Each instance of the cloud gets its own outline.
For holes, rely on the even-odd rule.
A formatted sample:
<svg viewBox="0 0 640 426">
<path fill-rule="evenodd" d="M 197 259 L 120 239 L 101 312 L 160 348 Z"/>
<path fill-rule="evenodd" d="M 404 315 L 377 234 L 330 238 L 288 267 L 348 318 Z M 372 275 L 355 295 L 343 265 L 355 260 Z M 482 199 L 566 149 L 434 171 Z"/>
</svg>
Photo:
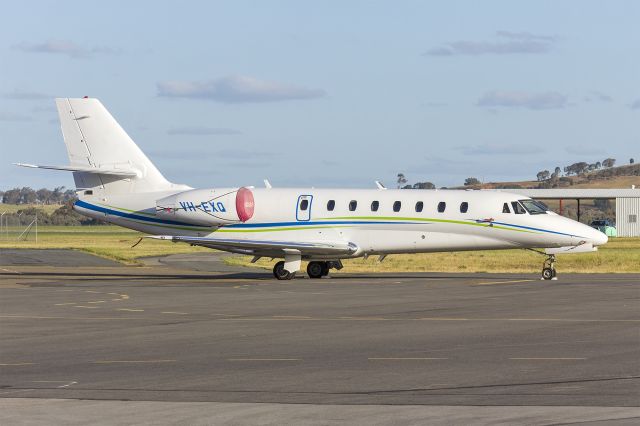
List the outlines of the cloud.
<svg viewBox="0 0 640 426">
<path fill-rule="evenodd" d="M 598 91 L 591 91 L 584 99 L 585 102 L 590 102 L 594 101 L 601 102 L 612 102 L 613 98 L 609 95 Z"/>
<path fill-rule="evenodd" d="M 542 54 L 551 51 L 558 39 L 554 36 L 539 35 L 523 32 L 518 33 L 505 31 L 498 31 L 496 34 L 499 40 L 491 41 L 457 41 L 445 43 L 444 45 L 433 48 L 424 53 L 425 56 L 440 56 L 469 55 L 473 56 L 489 54 L 507 55 L 512 54 Z"/>
<path fill-rule="evenodd" d="M 268 102 L 303 99 L 309 99 L 322 97 L 326 94 L 324 90 L 299 87 L 281 83 L 265 81 L 245 76 L 229 76 L 218 79 L 205 81 L 165 81 L 157 83 L 158 95 L 164 97 L 204 99 L 227 103 Z"/>
<path fill-rule="evenodd" d="M 448 106 L 448 103 L 444 102 L 431 101 L 429 102 L 425 102 L 420 105 L 429 108 L 440 108 Z"/>
<path fill-rule="evenodd" d="M 219 135 L 234 135 L 243 134 L 238 130 L 227 128 L 214 128 L 194 126 L 188 126 L 186 127 L 172 128 L 167 130 L 167 134 L 172 135 L 192 135 L 196 136 Z"/>
<path fill-rule="evenodd" d="M 538 146 L 530 145 L 497 144 L 478 144 L 480 145 L 466 146 L 461 146 L 454 148 L 466 155 L 524 155 L 537 154 L 545 151 Z"/>
<path fill-rule="evenodd" d="M 229 148 L 231 149 L 226 149 L 215 152 L 212 154 L 220 158 L 227 159 L 244 160 L 254 158 L 267 158 L 275 156 L 275 152 L 267 151 L 260 151 L 237 149 Z"/>
<path fill-rule="evenodd" d="M 4 112 L 0 111 L 0 121 L 7 122 L 25 122 L 32 121 L 32 117 L 24 115 L 14 113 L 10 112 Z"/>
<path fill-rule="evenodd" d="M 536 110 L 565 108 L 568 104 L 568 100 L 566 96 L 556 92 L 531 93 L 514 91 L 492 91 L 484 94 L 477 102 L 477 106 L 493 108 L 494 107 L 521 108 L 526 108 Z"/>
<path fill-rule="evenodd" d="M 16 100 L 34 100 L 47 99 L 51 99 L 54 97 L 47 94 L 38 92 L 25 91 L 17 90 L 12 91 L 14 92 L 3 93 L 1 98 Z"/>
<path fill-rule="evenodd" d="M 604 149 L 588 147 L 580 145 L 572 145 L 564 148 L 566 152 L 572 155 L 604 155 L 607 153 Z"/>
<path fill-rule="evenodd" d="M 29 53 L 44 53 L 64 55 L 74 58 L 86 58 L 96 54 L 117 54 L 121 52 L 120 49 L 113 48 L 105 46 L 98 46 L 90 48 L 81 46 L 72 41 L 66 40 L 51 40 L 43 43 L 28 43 L 24 42 L 13 46 L 14 49 Z"/>
<path fill-rule="evenodd" d="M 634 110 L 640 110 L 640 98 L 631 103 L 630 108 Z"/>
</svg>

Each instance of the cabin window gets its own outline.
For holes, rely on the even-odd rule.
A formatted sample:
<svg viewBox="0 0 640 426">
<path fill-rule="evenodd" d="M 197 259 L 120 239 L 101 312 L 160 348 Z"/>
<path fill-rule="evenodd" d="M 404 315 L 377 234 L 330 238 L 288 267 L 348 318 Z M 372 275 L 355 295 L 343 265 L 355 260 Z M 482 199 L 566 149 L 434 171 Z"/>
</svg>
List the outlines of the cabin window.
<svg viewBox="0 0 640 426">
<path fill-rule="evenodd" d="M 468 209 L 468 202 L 462 202 L 460 206 L 460 212 L 463 213 L 467 213 Z"/>
<path fill-rule="evenodd" d="M 329 211 L 333 211 L 335 207 L 335 200 L 329 200 L 327 203 L 327 210 Z"/>
<path fill-rule="evenodd" d="M 415 206 L 415 211 L 417 212 L 421 212 L 423 211 L 424 203 L 422 201 L 418 201 Z"/>
<path fill-rule="evenodd" d="M 349 204 L 349 211 L 355 211 L 357 207 L 357 201 L 355 200 L 351 200 Z"/>
<path fill-rule="evenodd" d="M 379 207 L 379 201 L 372 201 L 371 206 L 371 211 L 378 211 Z"/>
<path fill-rule="evenodd" d="M 511 211 L 510 211 L 508 203 L 504 203 L 503 206 L 502 213 L 511 213 Z"/>
<path fill-rule="evenodd" d="M 399 212 L 401 208 L 401 202 L 399 201 L 395 201 L 393 205 L 393 211 L 395 212 Z"/>
<path fill-rule="evenodd" d="M 439 213 L 443 213 L 445 211 L 446 207 L 446 203 L 444 202 L 439 202 L 438 207 L 438 209 L 437 207 Z"/>
<path fill-rule="evenodd" d="M 540 214 L 544 214 L 548 211 L 548 207 L 543 203 L 539 201 L 529 199 L 527 200 L 518 200 L 530 214 L 535 215 Z"/>
<path fill-rule="evenodd" d="M 525 214 L 526 212 L 526 211 L 522 205 L 516 201 L 515 201 L 511 203 L 512 207 L 515 214 Z"/>
<path fill-rule="evenodd" d="M 302 211 L 306 211 L 308 209 L 309 205 L 309 201 L 306 199 L 305 199 L 300 202 L 300 210 Z"/>
</svg>

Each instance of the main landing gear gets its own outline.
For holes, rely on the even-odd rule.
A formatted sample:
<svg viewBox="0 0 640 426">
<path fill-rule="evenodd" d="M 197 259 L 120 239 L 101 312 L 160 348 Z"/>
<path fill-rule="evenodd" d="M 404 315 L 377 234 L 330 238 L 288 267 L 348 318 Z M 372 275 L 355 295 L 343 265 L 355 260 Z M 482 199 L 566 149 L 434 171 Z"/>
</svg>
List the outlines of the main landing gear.
<svg viewBox="0 0 640 426">
<path fill-rule="evenodd" d="M 310 278 L 317 279 L 328 275 L 331 269 L 342 269 L 343 266 L 341 260 L 335 260 L 333 261 L 309 261 L 307 268 L 307 273 Z M 290 280 L 294 278 L 296 274 L 295 272 L 290 272 L 285 269 L 285 261 L 279 261 L 274 265 L 273 272 L 274 277 L 280 280 Z"/>
<path fill-rule="evenodd" d="M 554 254 L 550 254 L 552 255 L 548 255 L 543 264 L 542 275 L 542 280 L 557 280 L 556 273 L 555 265 L 556 259 Z"/>
<path fill-rule="evenodd" d="M 329 262 L 311 261 L 307 267 L 307 273 L 310 278 L 320 278 L 328 275 L 330 269 Z"/>
<path fill-rule="evenodd" d="M 285 262 L 283 261 L 279 261 L 274 265 L 273 272 L 274 277 L 278 279 L 279 280 L 290 280 L 294 278 L 296 274 L 295 272 L 290 272 L 285 269 Z"/>
</svg>

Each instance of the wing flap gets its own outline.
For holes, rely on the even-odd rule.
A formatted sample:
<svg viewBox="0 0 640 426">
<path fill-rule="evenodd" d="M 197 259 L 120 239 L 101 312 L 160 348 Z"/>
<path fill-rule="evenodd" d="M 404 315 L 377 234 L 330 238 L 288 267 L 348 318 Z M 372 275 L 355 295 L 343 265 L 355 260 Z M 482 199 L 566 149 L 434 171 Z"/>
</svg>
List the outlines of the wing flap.
<svg viewBox="0 0 640 426">
<path fill-rule="evenodd" d="M 149 236 L 145 238 L 173 241 L 171 242 L 181 242 L 223 250 L 247 254 L 259 252 L 284 252 L 292 250 L 296 250 L 304 254 L 351 254 L 356 252 L 359 248 L 354 243 L 348 242 L 308 242 L 265 240 L 228 239 L 207 237 L 179 236 L 169 236 L 162 235 L 158 236 Z"/>
</svg>

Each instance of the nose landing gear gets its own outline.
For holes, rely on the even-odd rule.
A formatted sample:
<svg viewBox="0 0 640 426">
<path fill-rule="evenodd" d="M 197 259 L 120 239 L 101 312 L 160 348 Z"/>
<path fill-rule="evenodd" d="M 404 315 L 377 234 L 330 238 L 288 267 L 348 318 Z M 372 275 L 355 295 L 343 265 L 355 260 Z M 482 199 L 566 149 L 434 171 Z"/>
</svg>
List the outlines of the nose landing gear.
<svg viewBox="0 0 640 426">
<path fill-rule="evenodd" d="M 543 264 L 543 267 L 541 275 L 541 280 L 557 280 L 557 274 L 555 266 L 556 258 L 555 254 L 548 254 L 544 252 L 539 251 L 535 249 L 526 249 L 545 256 L 547 256 Z"/>
<path fill-rule="evenodd" d="M 542 275 L 542 280 L 557 280 L 556 273 L 555 265 L 556 259 L 554 254 L 550 254 L 552 255 L 548 255 L 543 264 Z"/>
</svg>

